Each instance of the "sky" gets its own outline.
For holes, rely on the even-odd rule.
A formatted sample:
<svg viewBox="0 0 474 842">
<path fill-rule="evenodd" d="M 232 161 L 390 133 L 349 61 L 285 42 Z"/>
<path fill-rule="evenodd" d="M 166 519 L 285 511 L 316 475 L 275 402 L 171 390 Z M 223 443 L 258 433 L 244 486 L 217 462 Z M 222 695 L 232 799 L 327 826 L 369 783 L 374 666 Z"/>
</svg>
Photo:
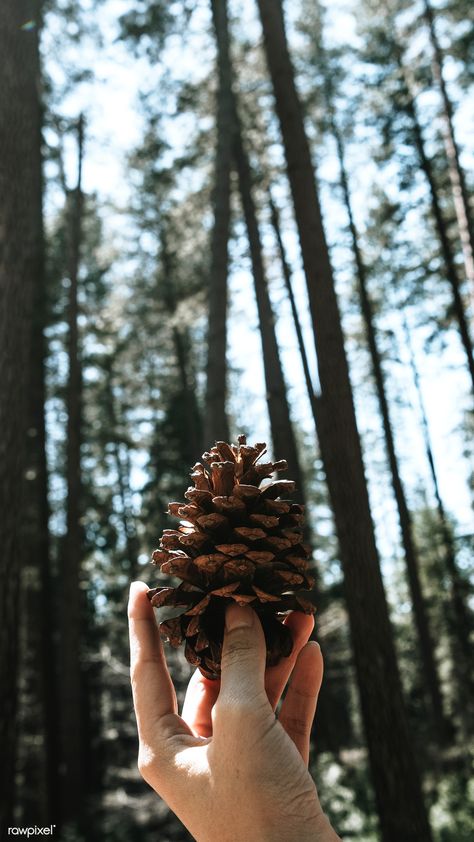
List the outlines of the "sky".
<svg viewBox="0 0 474 842">
<path fill-rule="evenodd" d="M 58 86 L 65 77 L 65 64 L 93 70 L 93 78 L 76 87 L 61 99 L 60 112 L 73 119 L 82 111 L 86 114 L 87 138 L 84 178 L 84 191 L 97 193 L 108 206 L 105 234 L 116 244 L 117 251 L 128 235 L 126 209 L 133 190 L 127 171 L 127 154 L 140 143 L 144 123 L 138 104 L 140 94 L 159 84 L 165 66 L 180 78 L 201 79 L 212 65 L 213 56 L 206 50 L 199 52 L 200 34 L 210 20 L 206 2 L 200 1 L 188 35 L 188 46 L 184 51 L 174 38 L 163 55 L 163 67 L 151 67 L 145 58 L 134 56 L 129 46 L 117 40 L 119 16 L 130 8 L 128 0 L 107 0 L 95 9 L 93 19 L 101 34 L 103 44 L 99 50 L 93 38 L 64 50 L 60 23 L 51 22 L 43 42 L 45 66 Z M 426 331 L 418 327 L 413 334 L 414 349 L 422 370 L 422 389 L 430 423 L 430 430 L 442 496 L 448 511 L 456 515 L 461 533 L 474 531 L 468 485 L 468 466 L 462 455 L 463 441 L 456 431 L 464 411 L 469 405 L 469 384 L 457 339 L 449 339 L 444 354 L 424 354 Z M 251 397 L 254 440 L 269 438 L 254 298 L 248 263 L 240 245 L 236 243 L 237 260 L 230 279 L 232 319 L 229 337 L 229 361 L 239 372 L 241 393 Z M 394 502 L 386 492 L 386 479 L 380 477 L 380 425 L 374 397 L 365 384 L 358 384 L 357 419 L 366 444 L 368 476 L 380 548 L 384 557 L 391 558 L 398 541 Z M 395 390 L 401 393 L 405 408 L 394 407 L 399 439 L 410 456 L 402 462 L 403 475 L 414 502 L 419 483 L 431 487 L 417 415 L 416 396 L 407 367 L 408 358 L 400 318 L 392 314 L 388 327 L 400 337 L 401 363 L 391 369 Z M 281 282 L 270 264 L 272 295 L 278 318 L 278 330 L 293 412 L 310 441 L 314 433 L 287 302 L 283 296 Z M 299 258 L 297 240 L 289 212 L 284 241 L 294 268 L 294 286 L 316 385 L 317 375 L 304 280 Z M 341 225 L 340 206 L 334 199 L 332 185 L 337 174 L 333 158 L 317 163 L 327 234 L 336 255 L 338 234 Z M 357 223 L 363 228 L 369 182 L 379 176 L 362 147 L 351 150 L 351 165 L 359 164 L 352 183 Z M 329 36 L 350 43 L 356 36 L 350 0 L 331 3 Z M 462 139 L 468 138 L 474 125 L 474 104 L 463 102 L 457 127 Z M 247 33 L 259 34 L 250 3 L 244 3 L 241 24 Z M 183 145 L 182 127 L 170 118 L 166 124 L 168 139 L 175 146 Z M 66 148 L 66 170 L 70 184 L 74 183 L 76 164 L 74 148 Z M 347 295 L 348 272 L 340 272 L 338 291 Z M 143 470 L 137 463 L 133 478 L 137 489 L 143 484 Z M 354 320 L 352 313 L 343 313 L 349 336 L 353 332 Z M 349 345 L 350 356 L 357 357 L 363 352 Z M 414 328 L 414 314 L 407 314 Z M 371 450 L 375 441 L 375 460 Z"/>
</svg>

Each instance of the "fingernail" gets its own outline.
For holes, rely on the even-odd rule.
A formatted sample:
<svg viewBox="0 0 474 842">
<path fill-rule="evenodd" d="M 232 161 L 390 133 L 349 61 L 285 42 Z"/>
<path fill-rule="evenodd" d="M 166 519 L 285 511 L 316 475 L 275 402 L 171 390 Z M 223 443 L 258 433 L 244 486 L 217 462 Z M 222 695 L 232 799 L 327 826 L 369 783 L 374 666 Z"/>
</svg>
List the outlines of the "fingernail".
<svg viewBox="0 0 474 842">
<path fill-rule="evenodd" d="M 254 618 L 254 613 L 252 609 L 246 606 L 242 607 L 232 603 L 227 609 L 225 619 L 226 630 L 230 631 L 238 628 L 249 627 L 253 626 Z"/>
</svg>

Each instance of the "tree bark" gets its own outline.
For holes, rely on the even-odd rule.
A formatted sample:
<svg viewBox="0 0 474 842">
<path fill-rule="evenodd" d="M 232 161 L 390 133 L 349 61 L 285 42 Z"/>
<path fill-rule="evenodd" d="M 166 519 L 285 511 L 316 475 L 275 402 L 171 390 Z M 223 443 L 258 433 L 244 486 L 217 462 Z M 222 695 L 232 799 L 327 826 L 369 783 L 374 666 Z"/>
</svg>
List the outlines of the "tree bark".
<svg viewBox="0 0 474 842">
<path fill-rule="evenodd" d="M 382 423 L 394 495 L 396 502 L 405 560 L 415 628 L 417 632 L 421 657 L 422 672 L 431 709 L 435 737 L 438 743 L 447 744 L 453 737 L 452 729 L 445 715 L 439 677 L 425 599 L 423 594 L 420 575 L 418 554 L 413 535 L 413 525 L 399 468 L 382 364 L 378 347 L 378 341 L 372 304 L 367 287 L 366 270 L 359 243 L 359 239 L 353 216 L 351 199 L 345 161 L 343 142 L 333 111 L 330 92 L 326 81 L 326 103 L 330 128 L 335 140 L 340 174 L 340 181 L 348 218 L 361 307 Z"/>
<path fill-rule="evenodd" d="M 415 104 L 410 87 L 410 82 L 407 69 L 404 63 L 402 51 L 399 45 L 395 45 L 396 55 L 399 69 L 404 83 L 405 93 L 405 109 L 412 123 L 414 143 L 418 155 L 420 167 L 426 178 L 429 187 L 430 201 L 434 224 L 438 237 L 446 273 L 446 278 L 451 288 L 455 315 L 458 324 L 461 341 L 464 349 L 471 381 L 471 386 L 474 394 L 474 360 L 473 347 L 468 324 L 453 252 L 439 199 L 431 163 L 426 152 L 422 129 L 419 122 Z"/>
<path fill-rule="evenodd" d="M 66 532 L 63 549 L 61 577 L 61 601 L 62 607 L 60 653 L 61 675 L 61 707 L 60 730 L 62 784 L 61 791 L 61 821 L 72 822 L 79 820 L 85 789 L 85 751 L 83 729 L 83 685 L 81 655 L 83 636 L 83 601 L 80 589 L 80 572 L 83 542 L 83 533 L 81 523 L 82 503 L 81 454 L 82 430 L 82 370 L 78 323 L 79 310 L 78 295 L 78 281 L 82 233 L 83 198 L 82 185 L 83 141 L 84 135 L 83 120 L 81 116 L 78 126 L 78 168 L 77 185 L 67 198 L 68 224 L 69 297 L 68 314 L 68 355 L 69 369 L 66 398 L 67 412 L 67 443 L 66 466 L 67 497 L 66 514 Z"/>
<path fill-rule="evenodd" d="M 384 842 L 427 842 L 431 836 L 423 801 L 421 787 L 405 716 L 400 680 L 375 541 L 345 351 L 341 324 L 309 147 L 286 40 L 281 3 L 274 0 L 258 0 L 266 53 L 284 145 L 287 166 L 307 283 L 322 393 L 318 413 L 318 434 L 339 540 L 352 639 L 361 703 L 381 827 Z"/>
<path fill-rule="evenodd" d="M 210 0 L 218 50 L 217 58 L 218 80 L 217 107 L 217 143 L 215 165 L 215 181 L 213 201 L 214 211 L 214 223 L 211 245 L 211 261 L 209 284 L 208 347 L 203 446 L 205 450 L 217 440 L 229 440 L 228 418 L 226 413 L 227 381 L 227 352 L 228 246 L 230 231 L 230 182 L 232 159 L 232 136 L 233 126 L 232 103 L 228 93 L 231 88 L 231 71 L 228 49 L 227 13 L 225 0 Z"/>
<path fill-rule="evenodd" d="M 31 381 L 31 330 L 36 286 L 42 274 L 41 119 L 39 96 L 40 76 L 37 26 L 39 15 L 39 4 L 30 0 L 4 0 L 0 17 L 0 226 L 0 477 L 0 540 L 2 549 L 0 561 L 1 625 L 0 640 L 0 741 L 2 747 L 0 817 L 0 836 L 6 836 L 14 801 L 17 700 L 18 632 L 20 620 L 19 591 L 21 570 L 25 552 L 23 496 L 28 454 L 27 441 L 29 419 L 28 392 Z M 34 20 L 36 26 L 25 28 L 24 23 Z"/>
<path fill-rule="evenodd" d="M 471 285 L 471 294 L 474 298 L 474 227 L 464 171 L 460 162 L 459 151 L 454 131 L 453 118 L 453 109 L 444 78 L 444 57 L 437 37 L 433 10 L 429 0 L 424 0 L 424 15 L 428 26 L 432 50 L 432 66 L 434 78 L 439 88 L 442 102 L 442 125 L 445 149 L 448 161 L 448 170 L 462 250 L 466 277 Z"/>
</svg>

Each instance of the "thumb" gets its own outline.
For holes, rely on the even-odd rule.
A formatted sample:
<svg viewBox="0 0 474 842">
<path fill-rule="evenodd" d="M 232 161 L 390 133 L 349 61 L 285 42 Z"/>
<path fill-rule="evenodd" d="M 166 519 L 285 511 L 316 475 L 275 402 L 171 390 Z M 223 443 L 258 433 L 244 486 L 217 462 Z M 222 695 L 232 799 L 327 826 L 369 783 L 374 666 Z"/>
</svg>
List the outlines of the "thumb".
<svg viewBox="0 0 474 842">
<path fill-rule="evenodd" d="M 233 604 L 226 609 L 225 628 L 221 664 L 221 688 L 219 696 L 219 703 L 228 703 L 236 708 L 248 707 L 257 702 L 259 698 L 266 698 L 264 683 L 266 652 L 266 646 L 262 626 L 255 612 L 248 606 L 243 607 Z"/>
</svg>

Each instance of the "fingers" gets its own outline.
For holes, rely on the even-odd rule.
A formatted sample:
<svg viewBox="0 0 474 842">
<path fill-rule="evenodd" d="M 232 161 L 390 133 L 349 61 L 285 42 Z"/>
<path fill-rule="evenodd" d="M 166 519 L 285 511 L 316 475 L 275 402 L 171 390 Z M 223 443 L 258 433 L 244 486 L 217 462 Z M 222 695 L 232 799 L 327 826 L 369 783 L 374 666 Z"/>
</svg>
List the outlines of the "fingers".
<svg viewBox="0 0 474 842">
<path fill-rule="evenodd" d="M 264 707 L 270 709 L 265 692 L 264 681 L 266 649 L 263 631 L 257 616 L 251 608 L 231 605 L 227 610 L 221 665 L 221 688 L 214 710 L 214 734 L 218 729 L 220 711 L 225 711 L 226 718 L 235 714 L 240 717 L 243 712 L 247 715 Z"/>
<path fill-rule="evenodd" d="M 153 609 L 146 595 L 148 588 L 143 582 L 135 582 L 131 584 L 128 608 L 131 664 L 131 680 L 135 711 L 140 739 L 147 738 L 156 728 L 158 722 L 164 715 L 176 713 L 176 696 L 166 663 Z"/>
<path fill-rule="evenodd" d="M 212 737 L 212 709 L 217 699 L 220 688 L 220 680 L 209 680 L 202 675 L 199 670 L 195 670 L 191 678 L 186 693 L 182 713 L 182 717 L 191 729 L 195 735 L 203 737 Z"/>
<path fill-rule="evenodd" d="M 301 612 L 295 611 L 290 614 L 285 620 L 285 625 L 290 629 L 293 639 L 293 649 L 290 656 L 281 660 L 277 665 L 266 670 L 265 681 L 265 686 L 268 698 L 274 710 L 279 701 L 293 669 L 300 651 L 307 642 L 314 627 L 314 619 L 313 615 L 306 615 Z"/>
<path fill-rule="evenodd" d="M 279 721 L 298 749 L 307 765 L 309 761 L 309 751 L 311 728 L 315 712 L 323 674 L 323 660 L 319 645 L 314 641 L 309 641 L 300 652 L 295 665 L 289 687 L 280 712 Z"/>
<path fill-rule="evenodd" d="M 285 619 L 285 624 L 291 631 L 293 638 L 293 650 L 290 656 L 281 660 L 278 665 L 265 669 L 265 689 L 271 705 L 275 709 L 285 688 L 299 653 L 308 640 L 314 627 L 314 618 L 299 612 L 293 612 Z M 189 682 L 187 690 L 182 713 L 183 718 L 196 735 L 204 737 L 212 737 L 212 709 L 217 699 L 220 688 L 220 682 L 207 680 L 197 669 Z"/>
</svg>

